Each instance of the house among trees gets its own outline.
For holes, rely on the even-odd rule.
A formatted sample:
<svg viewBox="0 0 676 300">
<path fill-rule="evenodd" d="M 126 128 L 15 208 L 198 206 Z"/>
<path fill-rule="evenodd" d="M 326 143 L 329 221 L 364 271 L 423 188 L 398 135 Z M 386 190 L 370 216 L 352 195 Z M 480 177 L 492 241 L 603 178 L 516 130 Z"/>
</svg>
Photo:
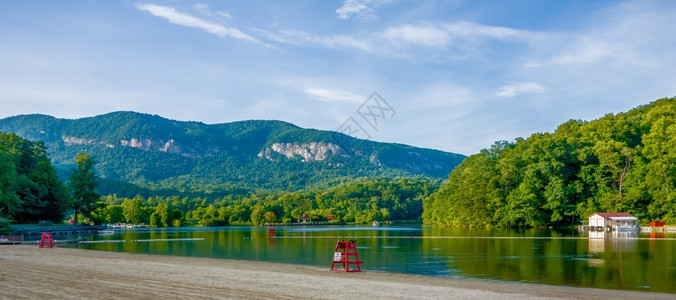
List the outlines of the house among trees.
<svg viewBox="0 0 676 300">
<path fill-rule="evenodd" d="M 310 218 L 310 217 L 305 214 L 303 214 L 299 219 L 298 217 L 298 222 L 301 223 L 307 223 Z"/>
<path fill-rule="evenodd" d="M 609 230 L 615 231 L 638 230 L 640 229 L 637 218 L 627 213 L 593 213 L 588 219 L 588 225 L 591 231 L 604 231 L 602 230 L 611 231 Z"/>
</svg>

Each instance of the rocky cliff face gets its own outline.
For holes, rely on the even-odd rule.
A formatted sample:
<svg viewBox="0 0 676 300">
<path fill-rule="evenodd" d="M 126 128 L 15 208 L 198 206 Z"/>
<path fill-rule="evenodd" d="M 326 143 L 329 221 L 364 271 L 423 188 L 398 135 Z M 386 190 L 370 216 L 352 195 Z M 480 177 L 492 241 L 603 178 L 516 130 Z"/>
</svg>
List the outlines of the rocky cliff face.
<svg viewBox="0 0 676 300">
<path fill-rule="evenodd" d="M 169 153 L 177 154 L 188 157 L 192 157 L 196 156 L 197 150 L 191 147 L 185 147 L 179 144 L 173 139 L 165 141 L 161 139 L 142 139 L 132 138 L 128 140 L 120 140 L 118 145 L 98 141 L 91 139 L 87 139 L 69 136 L 62 136 L 62 140 L 66 146 L 77 145 L 105 145 L 110 148 L 118 146 L 135 148 L 146 151 L 159 151 Z"/>
<path fill-rule="evenodd" d="M 195 150 L 189 147 L 184 147 L 178 144 L 174 139 L 170 139 L 166 141 L 159 139 L 140 139 L 132 138 L 129 140 L 121 140 L 120 143 L 121 146 L 126 146 L 148 151 L 158 151 L 170 153 L 178 154 L 189 157 L 194 156 Z"/>
<path fill-rule="evenodd" d="M 92 139 L 87 139 L 74 137 L 68 136 L 62 136 L 61 138 L 65 145 L 69 146 L 74 145 L 89 145 L 98 144 L 98 142 Z"/>
<path fill-rule="evenodd" d="M 275 143 L 265 148 L 259 152 L 258 157 L 263 157 L 271 161 L 276 161 L 272 156 L 273 152 L 279 153 L 287 158 L 291 159 L 297 156 L 302 157 L 302 162 L 323 161 L 330 155 L 336 155 L 347 156 L 339 146 L 331 143 L 317 142 L 312 142 L 310 143 Z"/>
<path fill-rule="evenodd" d="M 330 143 L 319 142 L 303 143 L 294 142 L 296 143 L 275 143 L 263 149 L 258 153 L 258 157 L 267 159 L 271 161 L 278 161 L 273 157 L 273 153 L 278 153 L 289 159 L 300 156 L 303 162 L 319 161 L 323 161 L 330 155 L 348 156 L 338 145 Z M 192 147 L 187 147 L 177 143 L 173 138 L 166 141 L 161 139 L 154 139 L 132 138 L 128 140 L 120 140 L 118 145 L 98 141 L 91 139 L 87 139 L 69 136 L 62 136 L 62 140 L 66 146 L 77 145 L 105 145 L 108 147 L 113 148 L 117 146 L 134 148 L 146 151 L 158 151 L 181 155 L 187 157 L 195 157 L 199 151 Z M 208 152 L 216 152 L 219 150 L 210 148 Z M 232 148 L 237 151 L 237 146 Z"/>
</svg>

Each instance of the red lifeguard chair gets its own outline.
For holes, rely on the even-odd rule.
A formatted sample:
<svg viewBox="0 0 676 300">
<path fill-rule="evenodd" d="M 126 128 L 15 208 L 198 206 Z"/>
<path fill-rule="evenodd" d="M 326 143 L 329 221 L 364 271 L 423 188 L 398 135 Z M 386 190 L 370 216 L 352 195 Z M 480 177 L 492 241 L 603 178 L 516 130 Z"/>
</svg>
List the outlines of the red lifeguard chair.
<svg viewBox="0 0 676 300">
<path fill-rule="evenodd" d="M 358 254 L 355 241 L 337 241 L 334 252 L 334 256 L 331 268 L 331 271 L 348 272 L 361 272 L 360 266 L 363 262 L 358 260 Z M 356 265 L 356 269 L 354 269 L 353 265 Z"/>
<path fill-rule="evenodd" d="M 39 244 L 39 248 L 53 248 L 54 244 L 55 244 L 52 238 L 52 237 L 51 233 L 42 233 L 41 239 Z"/>
</svg>

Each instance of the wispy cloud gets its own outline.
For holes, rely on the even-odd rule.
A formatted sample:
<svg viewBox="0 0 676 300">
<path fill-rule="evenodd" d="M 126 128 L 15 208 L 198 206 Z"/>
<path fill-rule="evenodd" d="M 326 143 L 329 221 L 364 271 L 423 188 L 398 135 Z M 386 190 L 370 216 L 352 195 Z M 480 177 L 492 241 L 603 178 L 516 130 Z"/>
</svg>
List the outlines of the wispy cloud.
<svg viewBox="0 0 676 300">
<path fill-rule="evenodd" d="M 207 4 L 201 3 L 197 3 L 193 5 L 192 4 L 192 9 L 196 11 L 200 14 L 204 16 L 213 16 L 215 15 L 221 17 L 225 19 L 231 19 L 232 17 L 229 13 L 222 11 L 217 11 L 215 12 L 211 10 Z"/>
<path fill-rule="evenodd" d="M 338 20 L 339 19 L 349 19 L 353 16 L 362 21 L 372 21 L 378 18 L 376 13 L 374 9 L 368 6 L 375 1 L 369 0 L 346 0 L 341 7 L 336 10 Z"/>
<path fill-rule="evenodd" d="M 135 5 L 139 10 L 146 11 L 155 16 L 163 18 L 175 24 L 188 27 L 200 29 L 220 37 L 229 37 L 255 43 L 266 45 L 259 40 L 235 28 L 228 27 L 202 19 L 186 13 L 180 12 L 171 7 L 155 5 L 156 4 L 143 4 L 139 3 Z M 196 9 L 204 11 L 209 8 L 204 5 L 197 5 Z"/>
<path fill-rule="evenodd" d="M 676 9 L 671 5 L 665 3 L 655 2 L 627 1 L 610 9 L 597 14 L 589 27 L 580 31 L 566 33 L 558 40 L 542 48 L 548 53 L 538 61 L 528 64 L 535 67 L 550 66 L 572 66 L 583 67 L 587 65 L 626 66 L 633 68 L 657 68 L 664 63 L 658 62 L 660 58 L 673 58 L 673 55 L 663 55 L 664 49 L 670 49 L 674 43 L 672 38 L 663 33 L 673 31 L 673 19 Z"/>
<path fill-rule="evenodd" d="M 511 97 L 523 94 L 530 94 L 543 93 L 547 90 L 543 86 L 537 83 L 533 82 L 527 82 L 521 83 L 511 85 L 507 85 L 500 87 L 495 91 L 495 95 L 499 97 Z"/>
<path fill-rule="evenodd" d="M 320 47 L 336 49 L 341 48 L 354 49 L 368 52 L 372 51 L 372 46 L 365 40 L 353 35 L 325 35 L 327 36 L 318 35 L 298 30 L 283 30 L 276 33 L 260 30 L 263 32 L 272 40 L 280 43 L 298 46 Z"/>
<path fill-rule="evenodd" d="M 411 52 L 410 47 L 415 47 L 419 50 L 450 50 L 461 56 L 482 54 L 480 49 L 488 47 L 488 43 L 493 41 L 531 43 L 548 40 L 548 34 L 520 30 L 504 27 L 487 26 L 468 22 L 459 22 L 455 23 L 429 23 L 420 25 L 408 24 L 389 27 L 381 31 L 370 32 L 364 31 L 352 34 L 342 34 L 322 35 L 300 30 L 288 30 L 270 31 L 257 29 L 270 40 L 280 43 L 303 47 L 320 47 L 334 49 L 350 49 L 388 56 L 401 57 L 409 57 Z M 448 51 L 444 55 L 450 55 Z"/>
<path fill-rule="evenodd" d="M 388 28 L 382 33 L 382 37 L 396 44 L 412 44 L 430 47 L 443 47 L 451 43 L 451 37 L 445 30 L 431 26 L 403 25 L 401 26 Z"/>
<path fill-rule="evenodd" d="M 528 42 L 539 39 L 545 38 L 546 34 L 514 29 L 505 27 L 489 26 L 468 22 L 458 22 L 456 23 L 431 23 L 420 25 L 415 25 L 409 24 L 391 27 L 387 28 L 380 36 L 385 39 L 400 45 L 413 45 L 439 48 L 446 47 L 456 44 L 460 44 L 470 41 L 486 40 L 515 41 L 524 41 Z"/>
<path fill-rule="evenodd" d="M 325 102 L 345 102 L 360 103 L 364 101 L 367 97 L 350 92 L 342 90 L 335 90 L 320 88 L 313 87 L 311 88 L 306 88 L 302 90 L 303 93 L 313 97 L 317 100 Z"/>
</svg>

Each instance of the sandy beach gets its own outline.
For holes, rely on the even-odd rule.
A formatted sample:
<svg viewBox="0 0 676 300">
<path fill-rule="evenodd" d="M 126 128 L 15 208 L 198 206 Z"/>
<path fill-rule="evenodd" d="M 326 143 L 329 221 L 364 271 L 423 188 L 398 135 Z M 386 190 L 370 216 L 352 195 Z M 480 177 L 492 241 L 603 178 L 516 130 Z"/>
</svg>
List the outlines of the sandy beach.
<svg viewBox="0 0 676 300">
<path fill-rule="evenodd" d="M 331 272 L 328 267 L 320 267 L 218 259 L 134 254 L 66 248 L 41 249 L 34 245 L 1 245 L 0 250 L 0 298 L 7 299 L 230 299 L 540 299 L 548 298 L 597 299 L 621 298 L 626 299 L 674 299 L 674 294 L 664 294 L 566 287 L 466 279 L 456 279 L 376 272 L 347 273 Z"/>
</svg>

